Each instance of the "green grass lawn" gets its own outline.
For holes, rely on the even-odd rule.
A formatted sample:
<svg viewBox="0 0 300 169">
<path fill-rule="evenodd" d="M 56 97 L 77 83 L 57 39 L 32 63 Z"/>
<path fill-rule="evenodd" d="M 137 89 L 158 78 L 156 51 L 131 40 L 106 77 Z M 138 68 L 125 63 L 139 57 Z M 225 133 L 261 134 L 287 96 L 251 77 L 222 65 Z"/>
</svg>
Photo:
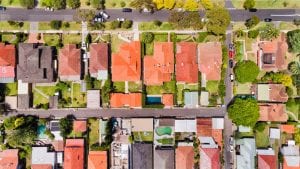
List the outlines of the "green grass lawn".
<svg viewBox="0 0 300 169">
<path fill-rule="evenodd" d="M 108 8 L 124 8 L 121 6 L 121 2 L 125 2 L 125 7 L 130 7 L 130 4 L 131 0 L 106 0 L 105 3 L 105 7 Z"/>
<path fill-rule="evenodd" d="M 266 126 L 265 130 L 261 132 L 257 131 L 255 132 L 256 146 L 259 148 L 266 148 L 270 145 L 269 140 L 269 128 L 270 127 Z"/>
<path fill-rule="evenodd" d="M 176 86 L 176 81 L 174 80 L 169 81 L 171 82 L 164 82 L 163 86 L 164 92 L 165 93 L 175 93 L 176 91 L 175 92 Z"/>
<path fill-rule="evenodd" d="M 73 130 L 68 136 L 68 138 L 75 138 L 73 137 L 78 138 L 79 138 L 83 137 L 83 133 L 81 132 L 76 132 Z"/>
<path fill-rule="evenodd" d="M 269 8 L 267 9 L 276 8 L 299 8 L 300 6 L 300 4 L 298 0 L 258 0 L 260 1 L 255 1 L 255 8 Z M 243 6 L 244 0 L 232 0 L 232 2 L 235 8 L 243 8 Z"/>
<path fill-rule="evenodd" d="M 172 138 L 163 138 L 161 139 L 157 139 L 157 143 L 158 142 L 164 145 L 169 145 L 174 143 L 174 139 Z"/>
<path fill-rule="evenodd" d="M 181 104 L 183 101 L 183 92 L 182 92 L 184 88 L 184 84 L 177 84 L 177 100 L 178 104 Z"/>
<path fill-rule="evenodd" d="M 99 121 L 98 119 L 94 119 L 90 118 L 92 119 L 88 119 L 89 129 L 89 147 L 91 147 L 91 145 L 92 145 L 99 142 Z"/>
<path fill-rule="evenodd" d="M 247 83 L 241 84 L 242 83 L 237 83 L 236 88 L 236 94 L 251 94 L 251 86 L 252 84 L 251 83 Z"/>
<path fill-rule="evenodd" d="M 153 55 L 154 49 L 153 51 L 154 45 L 153 41 L 152 43 L 149 43 L 145 44 L 145 54 L 148 55 Z"/>
<path fill-rule="evenodd" d="M 43 34 L 43 38 L 45 42 L 45 44 L 47 44 L 49 46 L 57 46 L 59 43 L 60 35 L 58 34 Z"/>
<path fill-rule="evenodd" d="M 5 42 L 13 44 L 16 44 L 17 42 L 17 37 L 12 33 L 8 33 L 10 34 L 2 34 L 2 40 L 0 41 Z"/>
<path fill-rule="evenodd" d="M 0 2 L 1 6 L 12 7 L 21 7 L 20 0 L 1 0 Z"/>
<path fill-rule="evenodd" d="M 17 26 L 13 25 L 14 26 L 10 25 L 9 24 L 7 21 L 1 21 L 0 24 L 0 30 L 6 30 L 4 31 L 11 30 L 29 30 L 29 22 L 22 22 L 25 24 L 21 27 Z"/>
<path fill-rule="evenodd" d="M 114 93 L 115 92 L 125 92 L 125 82 L 113 82 Z"/>
<path fill-rule="evenodd" d="M 81 34 L 63 34 L 63 44 L 80 44 L 81 42 Z"/>
<path fill-rule="evenodd" d="M 60 30 L 70 31 L 68 30 L 81 30 L 81 23 L 79 22 L 68 22 L 70 26 L 68 27 L 66 27 L 65 28 L 64 23 L 63 21 L 62 28 L 61 26 Z M 50 25 L 50 22 L 39 22 L 39 30 L 53 30 Z"/>
<path fill-rule="evenodd" d="M 70 105 L 65 105 L 65 107 L 86 107 L 86 94 L 85 92 L 81 92 L 80 89 L 81 89 L 81 85 L 79 83 L 75 83 L 71 84 L 71 82 L 66 82 L 69 83 L 71 87 L 71 91 L 65 90 L 62 91 L 62 97 L 67 100 L 69 97 L 72 98 L 72 92 L 73 94 L 72 104 Z"/>
<path fill-rule="evenodd" d="M 289 99 L 287 103 L 286 104 L 286 110 L 294 114 L 294 116 L 298 119 L 300 118 L 298 117 L 300 113 L 300 105 L 296 103 L 293 99 Z"/>
<path fill-rule="evenodd" d="M 154 37 L 154 41 L 157 42 L 167 42 L 168 40 L 168 34 L 166 33 L 155 33 Z"/>
<path fill-rule="evenodd" d="M 8 91 L 7 96 L 16 96 L 18 91 L 18 86 L 16 82 L 12 83 L 9 83 L 5 84 L 5 85 L 7 89 L 6 90 Z"/>
<path fill-rule="evenodd" d="M 162 94 L 164 90 L 163 87 L 164 86 L 146 86 L 146 92 L 149 96 L 150 95 Z"/>
<path fill-rule="evenodd" d="M 146 142 L 152 142 L 153 140 L 153 132 L 133 132 L 134 141 L 143 142 L 141 141 Z"/>
<path fill-rule="evenodd" d="M 171 24 L 167 22 L 163 22 L 162 25 L 158 26 L 157 26 L 152 22 L 140 22 L 138 26 L 138 29 L 141 30 L 145 31 L 147 30 L 151 30 L 149 31 L 154 30 L 174 30 L 174 28 Z"/>
<path fill-rule="evenodd" d="M 128 82 L 128 88 L 129 92 L 138 92 L 142 90 L 142 83 L 140 82 Z"/>
<path fill-rule="evenodd" d="M 280 22 L 279 27 L 280 30 L 293 30 L 299 28 L 291 22 Z"/>
<path fill-rule="evenodd" d="M 207 91 L 211 94 L 214 94 L 218 93 L 218 89 L 219 81 L 207 81 L 206 87 Z"/>
<path fill-rule="evenodd" d="M 35 90 L 33 88 L 33 104 L 36 105 L 49 103 L 49 99 L 47 98 L 46 98 Z M 34 87 L 36 88 L 46 95 L 51 96 L 53 96 L 55 92 L 56 87 L 54 86 L 38 86 Z"/>
<path fill-rule="evenodd" d="M 111 47 L 112 53 L 114 53 L 118 52 L 120 45 L 126 41 L 124 41 L 118 38 L 118 36 L 114 34 L 113 36 L 112 34 L 111 41 Z"/>
<path fill-rule="evenodd" d="M 248 36 L 246 36 L 245 39 L 245 47 L 246 51 L 252 51 L 252 44 L 255 43 L 256 40 L 254 39 L 248 38 Z"/>
</svg>

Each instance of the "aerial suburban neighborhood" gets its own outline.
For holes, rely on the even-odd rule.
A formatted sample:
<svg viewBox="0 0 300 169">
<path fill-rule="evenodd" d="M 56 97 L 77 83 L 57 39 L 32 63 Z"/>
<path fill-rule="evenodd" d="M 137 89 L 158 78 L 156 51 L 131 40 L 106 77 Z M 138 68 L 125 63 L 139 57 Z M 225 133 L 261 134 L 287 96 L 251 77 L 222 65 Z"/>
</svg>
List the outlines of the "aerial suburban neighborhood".
<svg viewBox="0 0 300 169">
<path fill-rule="evenodd" d="M 300 169 L 300 0 L 0 0 L 0 169 Z"/>
</svg>

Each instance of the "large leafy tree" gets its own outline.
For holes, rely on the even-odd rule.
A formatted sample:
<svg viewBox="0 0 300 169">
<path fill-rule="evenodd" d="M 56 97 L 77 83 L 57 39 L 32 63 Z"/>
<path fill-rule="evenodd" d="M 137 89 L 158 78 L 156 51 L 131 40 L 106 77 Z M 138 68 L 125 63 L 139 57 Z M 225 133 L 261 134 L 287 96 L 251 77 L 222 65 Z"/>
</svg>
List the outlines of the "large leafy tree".
<svg viewBox="0 0 300 169">
<path fill-rule="evenodd" d="M 173 24 L 176 27 L 180 29 L 185 28 L 191 28 L 196 29 L 198 30 L 203 28 L 203 23 L 201 21 L 200 16 L 198 12 L 182 12 L 172 11 L 169 17 L 169 22 Z"/>
<path fill-rule="evenodd" d="M 293 52 L 300 52 L 300 29 L 296 29 L 298 30 L 289 31 L 287 34 L 287 41 L 289 48 L 290 51 Z"/>
<path fill-rule="evenodd" d="M 208 32 L 212 33 L 216 35 L 221 35 L 226 33 L 226 30 L 230 23 L 230 19 L 231 20 L 229 12 L 225 9 L 221 7 L 216 7 L 206 12 L 206 17 L 208 18 L 207 27 Z"/>
<path fill-rule="evenodd" d="M 164 8 L 169 9 L 173 9 L 175 5 L 175 0 L 164 0 Z"/>
<path fill-rule="evenodd" d="M 34 8 L 35 4 L 34 2 L 36 1 L 33 0 L 20 0 L 20 3 L 22 7 L 28 8 L 31 9 L 29 8 Z"/>
<path fill-rule="evenodd" d="M 243 6 L 246 10 L 249 9 L 254 8 L 255 4 L 255 1 L 253 0 L 246 0 L 243 5 Z"/>
<path fill-rule="evenodd" d="M 244 99 L 238 98 L 234 100 L 234 101 L 228 108 L 228 113 L 229 117 L 236 125 L 240 125 L 253 127 L 256 123 L 259 118 L 259 108 L 256 100 L 251 98 Z"/>
<path fill-rule="evenodd" d="M 278 37 L 280 33 L 280 30 L 275 27 L 274 24 L 267 24 L 267 25 L 262 28 L 261 28 L 260 32 L 260 36 L 261 38 L 266 40 L 270 40 L 274 39 Z"/>
<path fill-rule="evenodd" d="M 63 138 L 66 138 L 72 131 L 73 127 L 73 123 L 74 117 L 72 115 L 68 115 L 68 116 L 59 120 L 59 124 L 60 132 L 62 133 L 60 133 Z"/>
<path fill-rule="evenodd" d="M 186 0 L 184 4 L 184 9 L 188 11 L 194 11 L 198 10 L 198 3 L 194 0 Z"/>
<path fill-rule="evenodd" d="M 202 6 L 207 10 L 208 10 L 212 9 L 214 5 L 213 4 L 211 0 L 200 0 Z"/>
<path fill-rule="evenodd" d="M 248 61 L 248 60 L 246 61 L 238 62 L 234 68 L 234 72 L 236 77 L 236 80 L 241 83 L 252 82 L 256 79 L 259 73 L 259 69 L 257 65 L 252 61 Z"/>
<path fill-rule="evenodd" d="M 77 10 L 76 11 L 76 12 L 74 16 L 74 19 L 77 21 L 92 21 L 95 16 L 95 10 L 81 9 Z"/>
<path fill-rule="evenodd" d="M 249 28 L 251 28 L 257 25 L 260 21 L 260 20 L 257 16 L 253 15 L 250 19 L 246 20 L 245 25 Z"/>
<path fill-rule="evenodd" d="M 80 0 L 67 0 L 67 6 L 73 9 L 81 7 L 80 6 Z"/>
<path fill-rule="evenodd" d="M 156 4 L 151 0 L 134 0 L 130 2 L 130 6 L 139 10 L 141 10 L 145 8 L 151 11 L 154 11 L 152 10 L 156 9 Z"/>
</svg>

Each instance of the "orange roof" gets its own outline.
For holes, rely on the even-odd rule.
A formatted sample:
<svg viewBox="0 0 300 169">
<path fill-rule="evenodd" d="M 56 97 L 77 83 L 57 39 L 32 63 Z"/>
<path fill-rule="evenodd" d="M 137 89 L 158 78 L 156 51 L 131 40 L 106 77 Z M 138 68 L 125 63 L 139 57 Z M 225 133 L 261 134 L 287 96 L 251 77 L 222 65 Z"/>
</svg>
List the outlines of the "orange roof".
<svg viewBox="0 0 300 169">
<path fill-rule="evenodd" d="M 51 143 L 55 150 L 56 151 L 64 151 L 64 141 L 62 140 L 54 140 L 56 141 L 52 141 Z"/>
<path fill-rule="evenodd" d="M 287 95 L 285 86 L 281 84 L 269 84 L 270 92 L 270 101 L 286 102 L 287 102 L 288 98 L 288 95 Z"/>
<path fill-rule="evenodd" d="M 16 53 L 15 46 L 13 45 L 5 45 L 4 43 L 0 43 L 0 70 L 1 72 L 0 77 L 15 77 L 16 57 Z"/>
<path fill-rule="evenodd" d="M 177 50 L 176 57 L 176 80 L 180 82 L 191 83 L 197 83 L 198 81 L 198 74 L 197 47 L 197 43 L 191 42 L 179 42 L 181 43 L 177 43 L 176 50 Z"/>
<path fill-rule="evenodd" d="M 75 44 L 69 44 L 64 47 L 65 48 L 60 49 L 59 54 L 59 76 L 70 76 L 75 75 L 77 76 L 81 74 L 81 49 L 77 49 Z"/>
<path fill-rule="evenodd" d="M 295 129 L 294 125 L 282 124 L 280 127 L 281 132 L 285 132 L 289 134 L 291 134 L 295 133 Z"/>
<path fill-rule="evenodd" d="M 222 133 L 223 133 L 222 129 L 212 129 L 212 136 L 215 141 L 216 143 L 217 141 L 218 146 L 222 148 L 223 144 L 222 145 L 223 137 Z"/>
<path fill-rule="evenodd" d="M 118 53 L 113 53 L 112 56 L 111 70 L 112 76 L 112 80 L 113 82 L 118 81 L 139 81 L 141 78 L 141 45 L 139 41 L 135 41 L 128 43 L 124 43 L 121 45 Z"/>
<path fill-rule="evenodd" d="M 83 169 L 84 167 L 84 139 L 67 139 L 66 142 L 64 154 L 64 169 Z"/>
<path fill-rule="evenodd" d="M 203 74 L 201 75 L 205 75 L 206 80 L 220 80 L 221 78 L 221 72 L 222 56 L 222 52 L 221 43 L 217 42 L 210 42 L 206 43 L 200 43 L 198 47 L 199 47 L 199 71 Z"/>
<path fill-rule="evenodd" d="M 90 62 L 89 69 L 89 70 L 91 74 L 96 73 L 98 73 L 99 70 L 107 70 L 108 68 L 108 44 L 104 43 L 90 44 L 90 59 L 89 64 Z"/>
<path fill-rule="evenodd" d="M 288 116 L 286 112 L 285 111 L 285 105 L 283 104 L 261 104 L 263 105 L 259 105 L 259 109 L 260 115 L 259 121 L 269 121 L 282 122 L 286 122 L 288 118 Z"/>
<path fill-rule="evenodd" d="M 178 146 L 176 149 L 176 167 L 174 168 L 183 169 L 192 169 L 194 164 L 194 153 L 193 146 Z"/>
<path fill-rule="evenodd" d="M 0 153 L 0 168 L 3 169 L 16 169 L 18 165 L 19 159 L 18 154 L 19 150 L 17 149 L 8 149 L 1 152 Z"/>
<path fill-rule="evenodd" d="M 107 169 L 108 164 L 107 163 L 107 152 L 105 151 L 90 151 L 88 157 L 88 169 Z"/>
<path fill-rule="evenodd" d="M 173 94 L 163 94 L 162 97 L 162 104 L 164 104 L 166 106 L 173 106 L 174 105 L 174 101 Z"/>
<path fill-rule="evenodd" d="M 152 56 L 145 56 L 144 59 L 144 81 L 145 85 L 162 85 L 164 81 L 165 82 L 171 81 L 171 76 L 173 72 L 174 74 L 174 60 L 173 47 L 173 43 L 171 42 L 155 42 L 154 45 L 154 55 Z"/>
<path fill-rule="evenodd" d="M 212 119 L 210 118 L 197 118 L 197 136 L 212 137 Z"/>
<path fill-rule="evenodd" d="M 127 94 L 121 93 L 111 93 L 110 102 L 111 107 L 114 108 L 121 108 L 127 106 L 132 107 L 130 108 L 138 107 L 142 107 L 142 94 L 140 93 L 131 93 Z"/>
<path fill-rule="evenodd" d="M 52 165 L 50 164 L 32 164 L 31 167 L 31 169 L 52 169 Z"/>
<path fill-rule="evenodd" d="M 73 123 L 73 130 L 76 132 L 85 132 L 87 128 L 87 124 L 86 121 L 82 120 L 75 120 Z"/>
<path fill-rule="evenodd" d="M 277 157 L 274 155 L 258 155 L 258 169 L 274 169 L 278 168 L 275 166 L 277 166 L 276 162 L 277 164 Z"/>
<path fill-rule="evenodd" d="M 221 168 L 220 157 L 220 149 L 216 148 L 200 148 L 200 168 L 203 169 L 219 169 Z"/>
</svg>

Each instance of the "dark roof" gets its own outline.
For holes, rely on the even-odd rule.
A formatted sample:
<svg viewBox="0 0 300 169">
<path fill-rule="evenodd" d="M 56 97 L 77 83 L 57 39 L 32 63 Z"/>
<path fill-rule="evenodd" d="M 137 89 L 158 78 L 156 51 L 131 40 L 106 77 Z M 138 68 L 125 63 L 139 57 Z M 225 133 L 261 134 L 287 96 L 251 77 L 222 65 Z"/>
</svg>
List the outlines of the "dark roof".
<svg viewBox="0 0 300 169">
<path fill-rule="evenodd" d="M 58 96 L 50 96 L 49 99 L 49 108 L 57 109 L 58 107 Z"/>
<path fill-rule="evenodd" d="M 17 100 L 18 109 L 28 109 L 30 106 L 30 98 L 29 94 L 19 94 Z"/>
<path fill-rule="evenodd" d="M 154 168 L 157 169 L 174 169 L 175 167 L 175 154 L 174 149 L 155 149 L 154 152 Z"/>
<path fill-rule="evenodd" d="M 151 144 L 140 143 L 136 143 L 134 144 L 133 145 L 133 153 L 132 157 L 133 163 L 133 169 L 152 169 L 153 167 L 153 145 Z"/>
<path fill-rule="evenodd" d="M 53 82 L 54 80 L 54 70 L 52 62 L 53 60 L 52 47 L 46 46 L 39 46 L 38 44 L 26 43 L 20 43 L 19 46 L 18 51 L 19 57 L 17 67 L 17 78 L 18 80 L 22 80 L 23 82 L 34 83 Z"/>
<path fill-rule="evenodd" d="M 50 126 L 50 130 L 53 131 L 60 131 L 59 124 L 59 122 L 57 121 L 51 121 Z"/>
<path fill-rule="evenodd" d="M 175 120 L 174 119 L 162 118 L 160 119 L 159 120 L 159 126 L 174 126 L 175 124 Z"/>
</svg>

